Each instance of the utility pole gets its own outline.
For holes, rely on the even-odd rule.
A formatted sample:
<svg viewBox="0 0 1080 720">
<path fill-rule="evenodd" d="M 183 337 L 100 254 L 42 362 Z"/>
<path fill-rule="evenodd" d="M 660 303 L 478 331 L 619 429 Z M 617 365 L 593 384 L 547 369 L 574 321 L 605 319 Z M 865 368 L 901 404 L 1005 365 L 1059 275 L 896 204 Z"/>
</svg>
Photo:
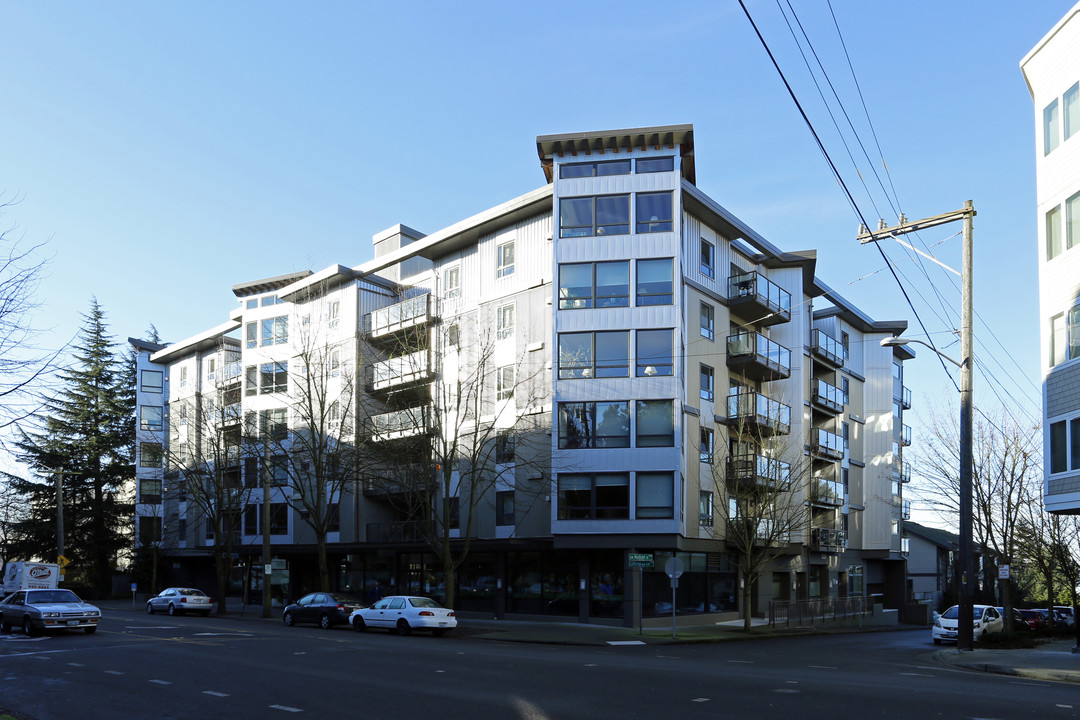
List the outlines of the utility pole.
<svg viewBox="0 0 1080 720">
<path fill-rule="evenodd" d="M 272 433 L 269 414 L 267 414 L 263 430 L 264 438 L 264 444 L 263 501 L 262 514 L 263 525 L 262 530 L 262 553 L 264 566 L 263 583 L 263 605 L 262 618 L 268 618 L 272 617 L 272 601 L 271 590 L 272 564 L 270 534 L 271 510 L 270 504 L 271 500 L 271 452 L 270 445 Z"/>
<path fill-rule="evenodd" d="M 964 202 L 963 209 L 915 221 L 907 221 L 902 215 L 899 224 L 891 228 L 881 227 L 872 233 L 863 226 L 856 238 L 863 244 L 918 231 L 959 220 L 963 221 L 961 348 L 960 421 L 960 456 L 959 569 L 961 577 L 958 611 L 958 627 L 957 650 L 972 651 L 974 639 L 974 563 L 972 494 L 973 476 L 973 369 L 972 365 L 973 337 L 973 219 L 976 214 L 971 200 Z"/>
</svg>

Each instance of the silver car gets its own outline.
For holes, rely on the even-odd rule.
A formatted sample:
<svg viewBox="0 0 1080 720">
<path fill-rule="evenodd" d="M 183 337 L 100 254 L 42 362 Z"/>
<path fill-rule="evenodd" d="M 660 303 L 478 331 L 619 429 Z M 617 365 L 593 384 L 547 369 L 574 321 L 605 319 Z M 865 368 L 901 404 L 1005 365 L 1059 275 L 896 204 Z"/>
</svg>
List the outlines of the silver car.
<svg viewBox="0 0 1080 720">
<path fill-rule="evenodd" d="M 190 613 L 199 613 L 207 617 L 213 608 L 213 600 L 200 590 L 193 588 L 175 587 L 165 589 L 147 601 L 146 610 L 148 614 L 153 614 L 157 611 L 166 612 L 170 615 Z"/>
<path fill-rule="evenodd" d="M 37 636 L 46 630 L 59 629 L 83 629 L 87 634 L 95 633 L 101 618 L 101 611 L 96 607 L 83 601 L 72 591 L 65 589 L 33 589 L 17 591 L 0 602 L 0 631 L 9 632 L 17 625 L 28 635 Z"/>
</svg>

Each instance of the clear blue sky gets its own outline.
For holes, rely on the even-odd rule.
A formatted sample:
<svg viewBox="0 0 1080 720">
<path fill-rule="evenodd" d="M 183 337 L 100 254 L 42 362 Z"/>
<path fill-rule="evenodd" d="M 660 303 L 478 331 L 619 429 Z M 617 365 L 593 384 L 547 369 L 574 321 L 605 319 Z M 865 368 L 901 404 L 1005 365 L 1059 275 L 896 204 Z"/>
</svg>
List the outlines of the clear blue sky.
<svg viewBox="0 0 1080 720">
<path fill-rule="evenodd" d="M 884 267 L 877 251 L 854 240 L 858 222 L 736 0 L 697 3 L 613 2 L 486 3 L 206 2 L 5 3 L 0 11 L 0 191 L 22 200 L 1 219 L 53 255 L 37 321 L 55 346 L 74 334 L 92 295 L 103 305 L 116 339 L 144 335 L 152 322 L 167 341 L 181 339 L 223 321 L 235 305 L 232 284 L 333 263 L 356 265 L 372 257 L 371 235 L 399 221 L 428 233 L 544 184 L 533 140 L 542 134 L 693 122 L 699 187 L 784 250 L 817 249 L 819 276 L 878 320 L 915 319 Z M 886 179 L 828 7 L 819 0 L 794 0 L 793 5 L 880 174 L 910 219 L 976 205 L 976 296 L 979 361 L 1037 414 L 1038 353 L 1034 112 L 1018 63 L 1072 5 L 1073 0 L 1018 2 L 833 0 L 832 5 L 890 173 Z M 748 6 L 868 219 L 897 220 L 850 131 L 846 135 L 879 210 L 871 204 L 816 91 L 777 4 L 758 0 Z M 936 340 L 950 349 L 942 305 L 958 316 L 959 286 L 935 270 L 928 281 L 895 243 L 888 250 Z M 918 408 L 956 392 L 926 350 L 909 368 L 916 432 Z M 959 225 L 920 234 L 946 264 L 959 268 Z M 978 375 L 977 402 L 995 404 L 989 381 Z"/>
</svg>

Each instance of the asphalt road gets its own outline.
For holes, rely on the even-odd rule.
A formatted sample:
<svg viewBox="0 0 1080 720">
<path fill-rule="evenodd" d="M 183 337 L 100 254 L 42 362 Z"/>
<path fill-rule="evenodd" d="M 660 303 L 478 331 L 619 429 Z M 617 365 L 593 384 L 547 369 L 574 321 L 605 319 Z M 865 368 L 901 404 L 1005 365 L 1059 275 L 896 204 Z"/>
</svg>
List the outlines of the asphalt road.
<svg viewBox="0 0 1080 720">
<path fill-rule="evenodd" d="M 395 636 L 377 630 L 362 634 L 345 627 L 328 630 L 233 618 L 169 617 L 132 612 L 109 612 L 96 635 L 73 633 L 26 639 L 20 632 L 0 636 L 0 708 L 32 720 L 188 720 L 206 717 L 261 720 L 298 715 L 374 719 L 426 718 L 514 720 L 598 720 L 610 718 L 767 718 L 840 720 L 844 718 L 1041 718 L 1080 718 L 1080 697 L 1076 687 L 955 670 L 932 661 L 933 649 L 925 630 L 831 636 L 787 638 L 694 645 L 586 647 L 505 643 L 462 636 Z"/>
</svg>

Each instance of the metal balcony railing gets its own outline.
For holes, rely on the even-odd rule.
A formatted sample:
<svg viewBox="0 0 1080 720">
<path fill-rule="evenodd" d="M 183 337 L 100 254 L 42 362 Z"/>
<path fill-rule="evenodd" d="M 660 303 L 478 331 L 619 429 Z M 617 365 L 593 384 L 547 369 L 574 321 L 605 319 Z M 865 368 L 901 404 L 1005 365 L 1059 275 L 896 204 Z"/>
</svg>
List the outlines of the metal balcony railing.
<svg viewBox="0 0 1080 720">
<path fill-rule="evenodd" d="M 731 368 L 736 368 L 748 377 L 765 381 L 783 379 L 790 376 L 790 350 L 759 333 L 751 331 L 741 331 L 728 336 L 727 341 L 727 365 Z"/>
<path fill-rule="evenodd" d="M 901 432 L 901 444 L 906 447 L 911 445 L 912 441 L 912 431 L 910 426 L 906 425 L 902 425 Z"/>
<path fill-rule="evenodd" d="M 818 328 L 814 328 L 811 332 L 811 353 L 814 358 L 824 362 L 831 366 L 838 368 L 842 366 L 846 359 L 846 352 L 841 342 L 833 338 Z"/>
<path fill-rule="evenodd" d="M 810 544 L 813 550 L 824 552 L 839 552 L 845 550 L 847 541 L 846 532 L 842 530 L 830 528 L 811 528 Z"/>
<path fill-rule="evenodd" d="M 843 391 L 839 388 L 818 378 L 814 383 L 812 390 L 812 403 L 819 408 L 835 414 L 842 411 L 846 400 Z"/>
<path fill-rule="evenodd" d="M 756 454 L 730 455 L 727 462 L 727 479 L 729 486 L 745 490 L 755 487 L 774 489 L 786 489 L 788 485 L 790 476 L 790 463 L 784 462 L 774 458 Z"/>
<path fill-rule="evenodd" d="M 413 353 L 368 365 L 366 371 L 366 387 L 369 392 L 385 390 L 419 382 L 426 382 L 431 380 L 433 376 L 433 370 L 429 352 L 425 349 Z"/>
<path fill-rule="evenodd" d="M 777 435 L 790 433 L 791 417 L 791 408 L 758 392 L 742 392 L 728 396 L 726 420 L 728 424 L 742 430 L 751 430 L 768 435 Z"/>
<path fill-rule="evenodd" d="M 813 476 L 810 491 L 810 500 L 813 504 L 821 506 L 838 507 L 844 505 L 844 490 L 842 482 L 826 476 Z"/>
<path fill-rule="evenodd" d="M 752 323 L 762 325 L 773 325 L 790 321 L 791 309 L 791 294 L 756 271 L 731 276 L 729 280 L 729 291 L 728 296 L 729 306 L 742 317 Z"/>
<path fill-rule="evenodd" d="M 821 458 L 832 460 L 839 460 L 843 458 L 844 452 L 844 445 L 842 436 L 822 429 L 816 429 L 812 431 L 810 446 L 812 453 Z"/>
<path fill-rule="evenodd" d="M 434 309 L 430 294 L 423 294 L 369 313 L 364 316 L 364 331 L 367 336 L 373 339 L 389 336 L 407 329 L 427 324 L 434 319 Z"/>
<path fill-rule="evenodd" d="M 911 516 L 911 501 L 906 500 L 902 502 L 902 520 L 910 520 Z"/>
<path fill-rule="evenodd" d="M 372 416 L 370 420 L 371 438 L 377 441 L 381 441 L 421 435 L 427 432 L 429 427 L 428 407 L 422 406 Z"/>
<path fill-rule="evenodd" d="M 902 386 L 902 394 L 901 403 L 904 410 L 908 410 L 911 409 L 912 403 L 912 398 L 911 389 L 906 386 Z"/>
</svg>

